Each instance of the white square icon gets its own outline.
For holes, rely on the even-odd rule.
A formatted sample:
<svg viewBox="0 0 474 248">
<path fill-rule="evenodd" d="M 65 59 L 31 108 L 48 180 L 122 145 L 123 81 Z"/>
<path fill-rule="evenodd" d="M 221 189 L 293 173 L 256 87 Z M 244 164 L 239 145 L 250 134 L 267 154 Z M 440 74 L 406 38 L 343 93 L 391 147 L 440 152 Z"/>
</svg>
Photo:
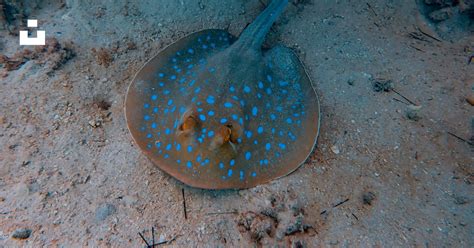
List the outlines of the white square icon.
<svg viewBox="0 0 474 248">
<path fill-rule="evenodd" d="M 36 28 L 38 25 L 38 21 L 35 19 L 28 19 L 27 22 L 27 27 L 33 28 L 32 27 Z"/>
</svg>

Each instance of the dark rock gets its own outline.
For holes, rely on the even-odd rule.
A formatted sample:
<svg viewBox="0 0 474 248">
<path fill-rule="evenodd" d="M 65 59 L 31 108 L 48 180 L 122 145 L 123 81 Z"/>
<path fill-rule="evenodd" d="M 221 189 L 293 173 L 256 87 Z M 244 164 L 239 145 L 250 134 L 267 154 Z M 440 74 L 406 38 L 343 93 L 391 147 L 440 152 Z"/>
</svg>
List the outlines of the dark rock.
<svg viewBox="0 0 474 248">
<path fill-rule="evenodd" d="M 25 239 L 29 238 L 33 230 L 25 228 L 21 228 L 14 231 L 12 235 L 12 238 L 17 239 Z"/>
<path fill-rule="evenodd" d="M 455 204 L 461 205 L 465 204 L 469 202 L 469 199 L 467 197 L 463 196 L 456 195 L 455 194 L 454 199 Z"/>
<path fill-rule="evenodd" d="M 369 192 L 364 193 L 362 197 L 363 203 L 366 205 L 372 205 L 372 202 L 375 200 L 376 196 L 373 192 L 369 191 Z"/>
<path fill-rule="evenodd" d="M 444 21 L 452 17 L 453 15 L 453 10 L 451 7 L 447 7 L 445 8 L 444 8 L 437 10 L 434 11 L 429 14 L 430 19 L 436 22 L 439 22 Z"/>
</svg>

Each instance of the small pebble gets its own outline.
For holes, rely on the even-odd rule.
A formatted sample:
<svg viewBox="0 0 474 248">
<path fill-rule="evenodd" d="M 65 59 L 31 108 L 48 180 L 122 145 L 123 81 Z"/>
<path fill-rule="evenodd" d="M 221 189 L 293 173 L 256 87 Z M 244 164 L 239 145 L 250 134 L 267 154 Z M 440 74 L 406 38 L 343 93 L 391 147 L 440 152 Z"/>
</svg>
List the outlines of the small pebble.
<svg viewBox="0 0 474 248">
<path fill-rule="evenodd" d="M 101 221 L 105 220 L 109 216 L 115 213 L 116 212 L 116 208 L 114 205 L 108 203 L 101 205 L 96 211 L 96 212 L 95 216 L 96 220 Z"/>
<path fill-rule="evenodd" d="M 17 239 L 25 239 L 29 238 L 33 230 L 25 228 L 21 228 L 14 231 L 12 235 L 12 238 Z"/>
<path fill-rule="evenodd" d="M 422 118 L 419 115 L 420 109 L 421 111 L 421 106 L 412 105 L 408 105 L 408 106 L 405 113 L 406 113 L 406 117 L 411 120 L 416 121 L 420 120 Z"/>
<path fill-rule="evenodd" d="M 340 153 L 340 148 L 339 150 L 338 146 L 334 145 L 332 146 L 330 147 L 332 148 L 330 148 L 333 153 L 337 155 L 338 154 Z"/>
</svg>

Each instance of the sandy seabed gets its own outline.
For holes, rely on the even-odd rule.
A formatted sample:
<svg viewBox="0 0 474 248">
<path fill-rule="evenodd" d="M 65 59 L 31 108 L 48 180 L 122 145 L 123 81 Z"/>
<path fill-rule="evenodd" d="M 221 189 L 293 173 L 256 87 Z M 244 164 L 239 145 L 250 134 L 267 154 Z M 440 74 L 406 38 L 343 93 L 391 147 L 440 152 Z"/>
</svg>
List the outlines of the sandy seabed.
<svg viewBox="0 0 474 248">
<path fill-rule="evenodd" d="M 0 50 L 2 66 L 0 70 L 0 247 L 80 247 L 141 247 L 146 246 L 137 233 L 141 232 L 151 240 L 150 229 L 154 226 L 156 240 L 177 247 L 245 247 L 249 246 L 344 247 L 474 247 L 473 179 L 473 107 L 465 100 L 474 95 L 474 63 L 467 63 L 474 53 L 473 20 L 458 13 L 463 6 L 450 7 L 454 14 L 445 16 L 420 1 L 403 0 L 337 1 L 293 1 L 268 35 L 266 47 L 280 43 L 293 48 L 305 65 L 320 97 L 322 117 L 320 137 L 310 159 L 296 171 L 288 176 L 248 190 L 209 191 L 190 188 L 162 172 L 149 161 L 133 143 L 124 119 L 123 104 L 128 85 L 141 66 L 166 46 L 192 32 L 210 28 L 226 29 L 235 36 L 263 10 L 265 1 L 173 0 L 151 1 L 46 1 L 36 0 L 22 6 L 23 16 L 17 13 L 0 19 L 5 24 L 0 33 Z M 38 18 L 41 29 L 47 30 L 47 47 L 26 50 L 18 45 L 17 26 L 26 16 Z M 183 188 L 186 201 L 186 219 L 183 211 Z M 389 80 L 394 90 L 383 91 Z M 409 107 L 410 101 L 422 108 Z"/>
</svg>

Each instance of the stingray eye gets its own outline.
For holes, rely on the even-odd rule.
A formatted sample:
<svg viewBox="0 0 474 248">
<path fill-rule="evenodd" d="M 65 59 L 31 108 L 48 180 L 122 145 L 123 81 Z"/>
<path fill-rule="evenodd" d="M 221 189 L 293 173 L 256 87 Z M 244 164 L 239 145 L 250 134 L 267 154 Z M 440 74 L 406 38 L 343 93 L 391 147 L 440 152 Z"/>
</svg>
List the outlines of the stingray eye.
<svg viewBox="0 0 474 248">
<path fill-rule="evenodd" d="M 241 141 L 240 139 L 243 133 L 243 131 L 240 125 L 239 124 L 235 124 L 229 123 L 231 124 L 227 124 L 226 127 L 229 128 L 230 132 L 230 141 L 235 144 L 237 144 L 241 143 Z"/>
<path fill-rule="evenodd" d="M 188 111 L 183 115 L 181 123 L 178 128 L 179 132 L 179 134 L 190 134 L 194 132 L 198 126 L 199 124 L 199 122 L 196 115 L 195 116 L 194 111 Z"/>
</svg>

